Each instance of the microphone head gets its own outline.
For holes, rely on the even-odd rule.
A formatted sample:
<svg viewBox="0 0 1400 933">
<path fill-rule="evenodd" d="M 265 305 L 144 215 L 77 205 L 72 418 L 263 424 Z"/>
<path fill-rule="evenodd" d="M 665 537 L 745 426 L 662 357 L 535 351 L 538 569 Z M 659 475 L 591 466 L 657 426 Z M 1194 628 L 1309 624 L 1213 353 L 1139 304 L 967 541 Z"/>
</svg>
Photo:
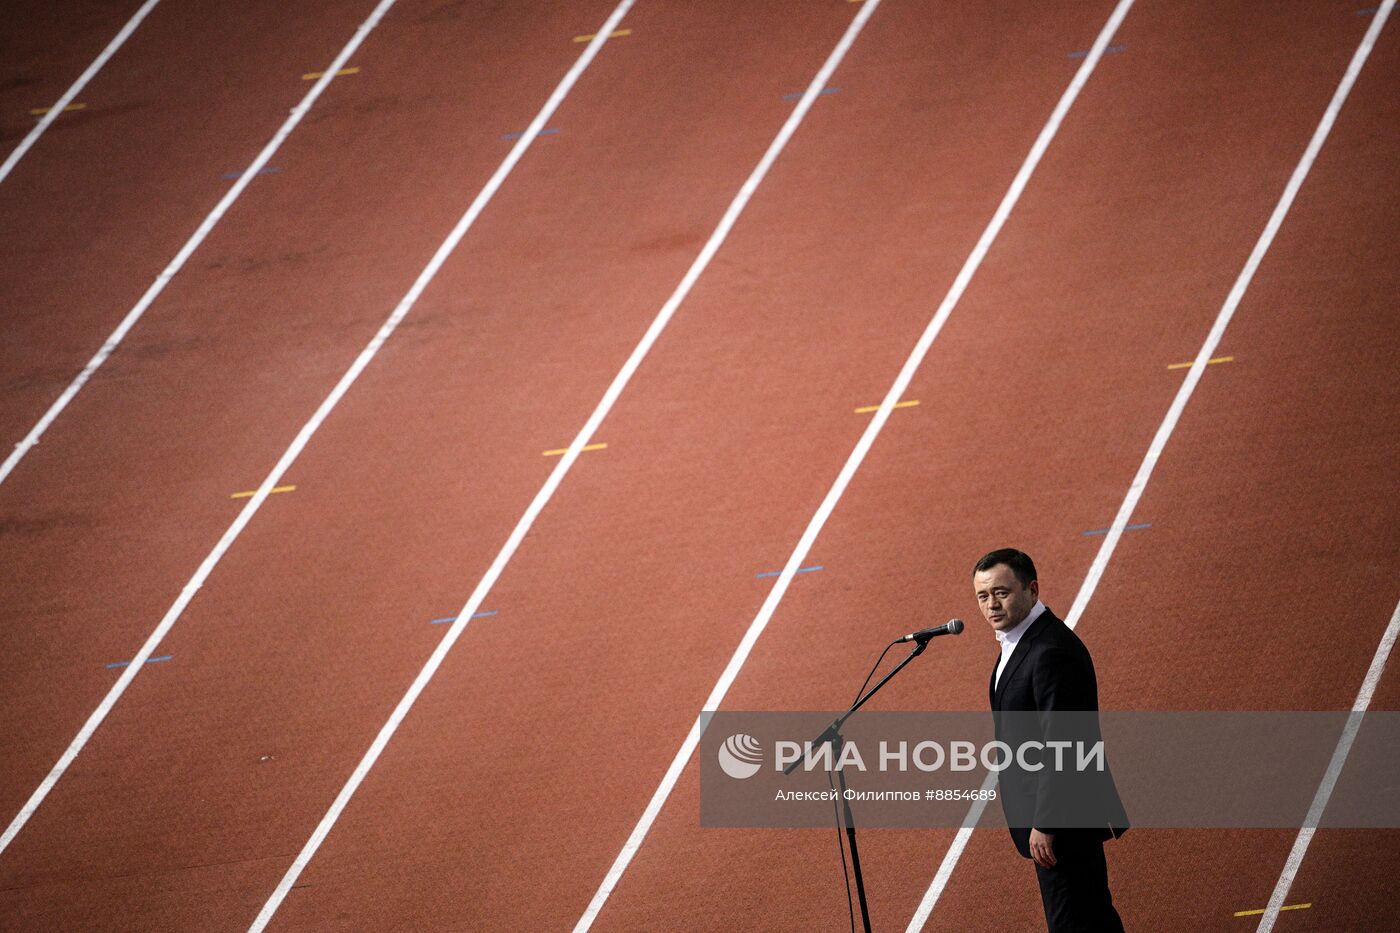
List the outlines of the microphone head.
<svg viewBox="0 0 1400 933">
<path fill-rule="evenodd" d="M 956 635 L 961 634 L 964 628 L 964 624 L 962 620 L 956 618 L 949 621 L 946 626 L 948 633 Z"/>
</svg>

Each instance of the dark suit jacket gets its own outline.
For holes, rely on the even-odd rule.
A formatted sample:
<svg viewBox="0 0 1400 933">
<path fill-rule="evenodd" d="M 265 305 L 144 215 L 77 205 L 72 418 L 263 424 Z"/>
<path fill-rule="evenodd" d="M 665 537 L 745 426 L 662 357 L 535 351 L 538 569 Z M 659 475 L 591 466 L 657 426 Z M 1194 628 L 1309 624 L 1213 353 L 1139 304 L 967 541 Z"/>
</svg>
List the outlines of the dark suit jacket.
<svg viewBox="0 0 1400 933">
<path fill-rule="evenodd" d="M 1100 740 L 1096 678 L 1089 652 L 1074 632 L 1048 609 L 1026 629 L 997 683 L 995 664 L 989 685 L 989 697 L 995 721 L 997 739 L 1016 749 L 1024 742 L 1069 741 L 1083 743 L 1087 749 Z M 1129 824 L 1104 756 L 1104 770 L 1045 767 L 1038 771 L 1013 765 L 999 774 L 1000 797 L 1014 843 L 1022 856 L 1029 857 L 1029 836 L 1031 827 L 1051 834 L 1080 833 L 1102 840 L 1123 835 Z M 1065 761 L 1074 762 L 1077 752 L 1070 752 Z"/>
</svg>

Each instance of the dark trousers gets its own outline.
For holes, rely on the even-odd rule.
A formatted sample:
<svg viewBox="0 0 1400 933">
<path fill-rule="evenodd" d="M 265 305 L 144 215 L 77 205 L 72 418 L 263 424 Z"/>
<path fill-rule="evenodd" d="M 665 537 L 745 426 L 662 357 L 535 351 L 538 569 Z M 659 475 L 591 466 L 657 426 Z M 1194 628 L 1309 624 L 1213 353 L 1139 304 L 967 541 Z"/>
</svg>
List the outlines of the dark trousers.
<svg viewBox="0 0 1400 933">
<path fill-rule="evenodd" d="M 1055 868 L 1035 867 L 1049 933 L 1121 933 L 1124 927 L 1114 907 L 1108 885 L 1107 870 L 1102 841 L 1092 835 L 1069 832 L 1063 832 L 1054 836 L 1053 846 L 1056 862 Z"/>
</svg>

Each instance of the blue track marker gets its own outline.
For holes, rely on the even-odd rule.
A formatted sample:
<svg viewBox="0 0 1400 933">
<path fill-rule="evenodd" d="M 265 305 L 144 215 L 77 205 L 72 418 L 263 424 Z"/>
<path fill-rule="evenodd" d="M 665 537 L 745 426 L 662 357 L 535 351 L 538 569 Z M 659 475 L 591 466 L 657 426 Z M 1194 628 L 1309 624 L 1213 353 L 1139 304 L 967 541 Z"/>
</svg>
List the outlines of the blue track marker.
<svg viewBox="0 0 1400 933">
<path fill-rule="evenodd" d="M 145 663 L 149 664 L 162 662 L 170 660 L 173 656 L 161 656 L 157 657 L 148 658 Z M 107 664 L 106 668 L 110 669 L 126 667 L 130 665 L 131 661 L 124 661 Z"/>
<path fill-rule="evenodd" d="M 1086 58 L 1090 50 L 1086 49 L 1068 53 L 1068 58 L 1074 59 L 1077 58 Z M 1105 53 L 1117 53 L 1123 51 L 1124 45 L 1120 44 L 1118 45 L 1110 46 L 1105 49 Z"/>
<path fill-rule="evenodd" d="M 281 168 L 273 166 L 265 166 L 257 171 L 257 175 L 271 174 L 280 173 Z M 241 177 L 243 173 L 242 171 L 226 172 L 221 176 L 225 180 L 235 180 Z"/>
<path fill-rule="evenodd" d="M 1355 15 L 1371 15 L 1377 13 L 1380 8 L 1378 7 L 1371 7 L 1369 8 L 1365 8 L 1355 11 Z"/>
<path fill-rule="evenodd" d="M 519 140 L 525 135 L 523 131 L 521 132 L 515 132 L 504 134 L 501 138 L 504 140 Z M 538 136 L 559 134 L 561 130 L 557 128 L 547 128 L 540 131 Z"/>
<path fill-rule="evenodd" d="M 827 87 L 818 92 L 819 95 L 827 95 L 840 92 L 841 87 Z M 784 95 L 783 100 L 795 100 L 801 98 L 806 91 L 801 92 L 795 92 Z"/>
<path fill-rule="evenodd" d="M 821 565 L 814 565 L 800 568 L 794 573 L 803 573 L 819 571 L 825 568 Z M 780 575 L 782 571 L 770 571 L 756 574 L 756 578 L 775 577 Z"/>
<path fill-rule="evenodd" d="M 1085 536 L 1106 535 L 1110 528 L 1097 529 L 1085 531 L 1081 534 Z M 1152 527 L 1150 523 L 1141 523 L 1139 524 L 1133 524 L 1125 526 L 1125 531 L 1139 530 Z"/>
<path fill-rule="evenodd" d="M 430 620 L 430 624 L 436 625 L 453 622 L 459 617 L 453 616 L 451 617 L 446 617 Z M 488 617 L 497 615 L 497 610 L 493 610 L 475 613 L 469 618 L 474 619 Z"/>
</svg>

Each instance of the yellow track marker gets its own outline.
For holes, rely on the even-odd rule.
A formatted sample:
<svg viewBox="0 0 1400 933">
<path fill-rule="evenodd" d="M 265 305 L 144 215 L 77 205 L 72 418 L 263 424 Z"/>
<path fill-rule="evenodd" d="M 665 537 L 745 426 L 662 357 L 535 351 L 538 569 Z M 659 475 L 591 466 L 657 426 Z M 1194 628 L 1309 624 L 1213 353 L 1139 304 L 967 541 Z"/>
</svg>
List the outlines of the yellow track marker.
<svg viewBox="0 0 1400 933">
<path fill-rule="evenodd" d="M 585 445 L 580 452 L 584 452 L 605 449 L 608 445 L 604 443 Z M 543 456 L 558 456 L 567 453 L 568 448 L 549 450 L 543 452 Z"/>
<path fill-rule="evenodd" d="M 572 41 L 576 43 L 589 42 L 596 38 L 598 34 L 583 35 L 575 36 Z M 609 34 L 608 38 L 616 38 L 632 35 L 632 30 L 628 29 L 621 29 L 613 32 Z"/>
<path fill-rule="evenodd" d="M 897 409 L 917 406 L 921 403 L 917 400 L 911 400 L 896 403 L 893 408 Z M 855 408 L 854 413 L 871 413 L 879 410 L 879 405 Z"/>
<path fill-rule="evenodd" d="M 236 499 L 243 498 L 249 498 L 256 495 L 257 490 L 251 490 L 253 491 L 239 492 L 231 495 L 230 498 Z M 298 488 L 294 485 L 288 485 L 273 488 L 269 493 L 279 493 L 292 491 Z"/>
<path fill-rule="evenodd" d="M 1207 365 L 1230 362 L 1234 362 L 1234 356 L 1225 356 L 1209 359 Z M 1194 361 L 1183 362 L 1183 363 L 1170 364 L 1166 367 L 1169 370 L 1184 369 L 1194 365 Z"/>
<path fill-rule="evenodd" d="M 1255 909 L 1253 910 L 1239 911 L 1234 913 L 1235 917 L 1253 916 L 1262 915 L 1266 909 Z M 1297 910 L 1311 908 L 1313 905 L 1309 903 L 1286 905 L 1280 908 L 1281 911 Z"/>
<path fill-rule="evenodd" d="M 335 72 L 335 76 L 341 76 L 359 74 L 361 69 L 358 67 L 350 67 Z M 319 79 L 326 73 L 323 71 L 307 73 L 302 76 L 302 80 L 306 81 Z"/>
<path fill-rule="evenodd" d="M 65 107 L 62 112 L 80 111 L 86 109 L 86 103 L 75 103 Z M 29 109 L 29 114 L 33 116 L 41 116 L 49 113 L 52 108 L 46 107 L 42 108 Z"/>
</svg>

